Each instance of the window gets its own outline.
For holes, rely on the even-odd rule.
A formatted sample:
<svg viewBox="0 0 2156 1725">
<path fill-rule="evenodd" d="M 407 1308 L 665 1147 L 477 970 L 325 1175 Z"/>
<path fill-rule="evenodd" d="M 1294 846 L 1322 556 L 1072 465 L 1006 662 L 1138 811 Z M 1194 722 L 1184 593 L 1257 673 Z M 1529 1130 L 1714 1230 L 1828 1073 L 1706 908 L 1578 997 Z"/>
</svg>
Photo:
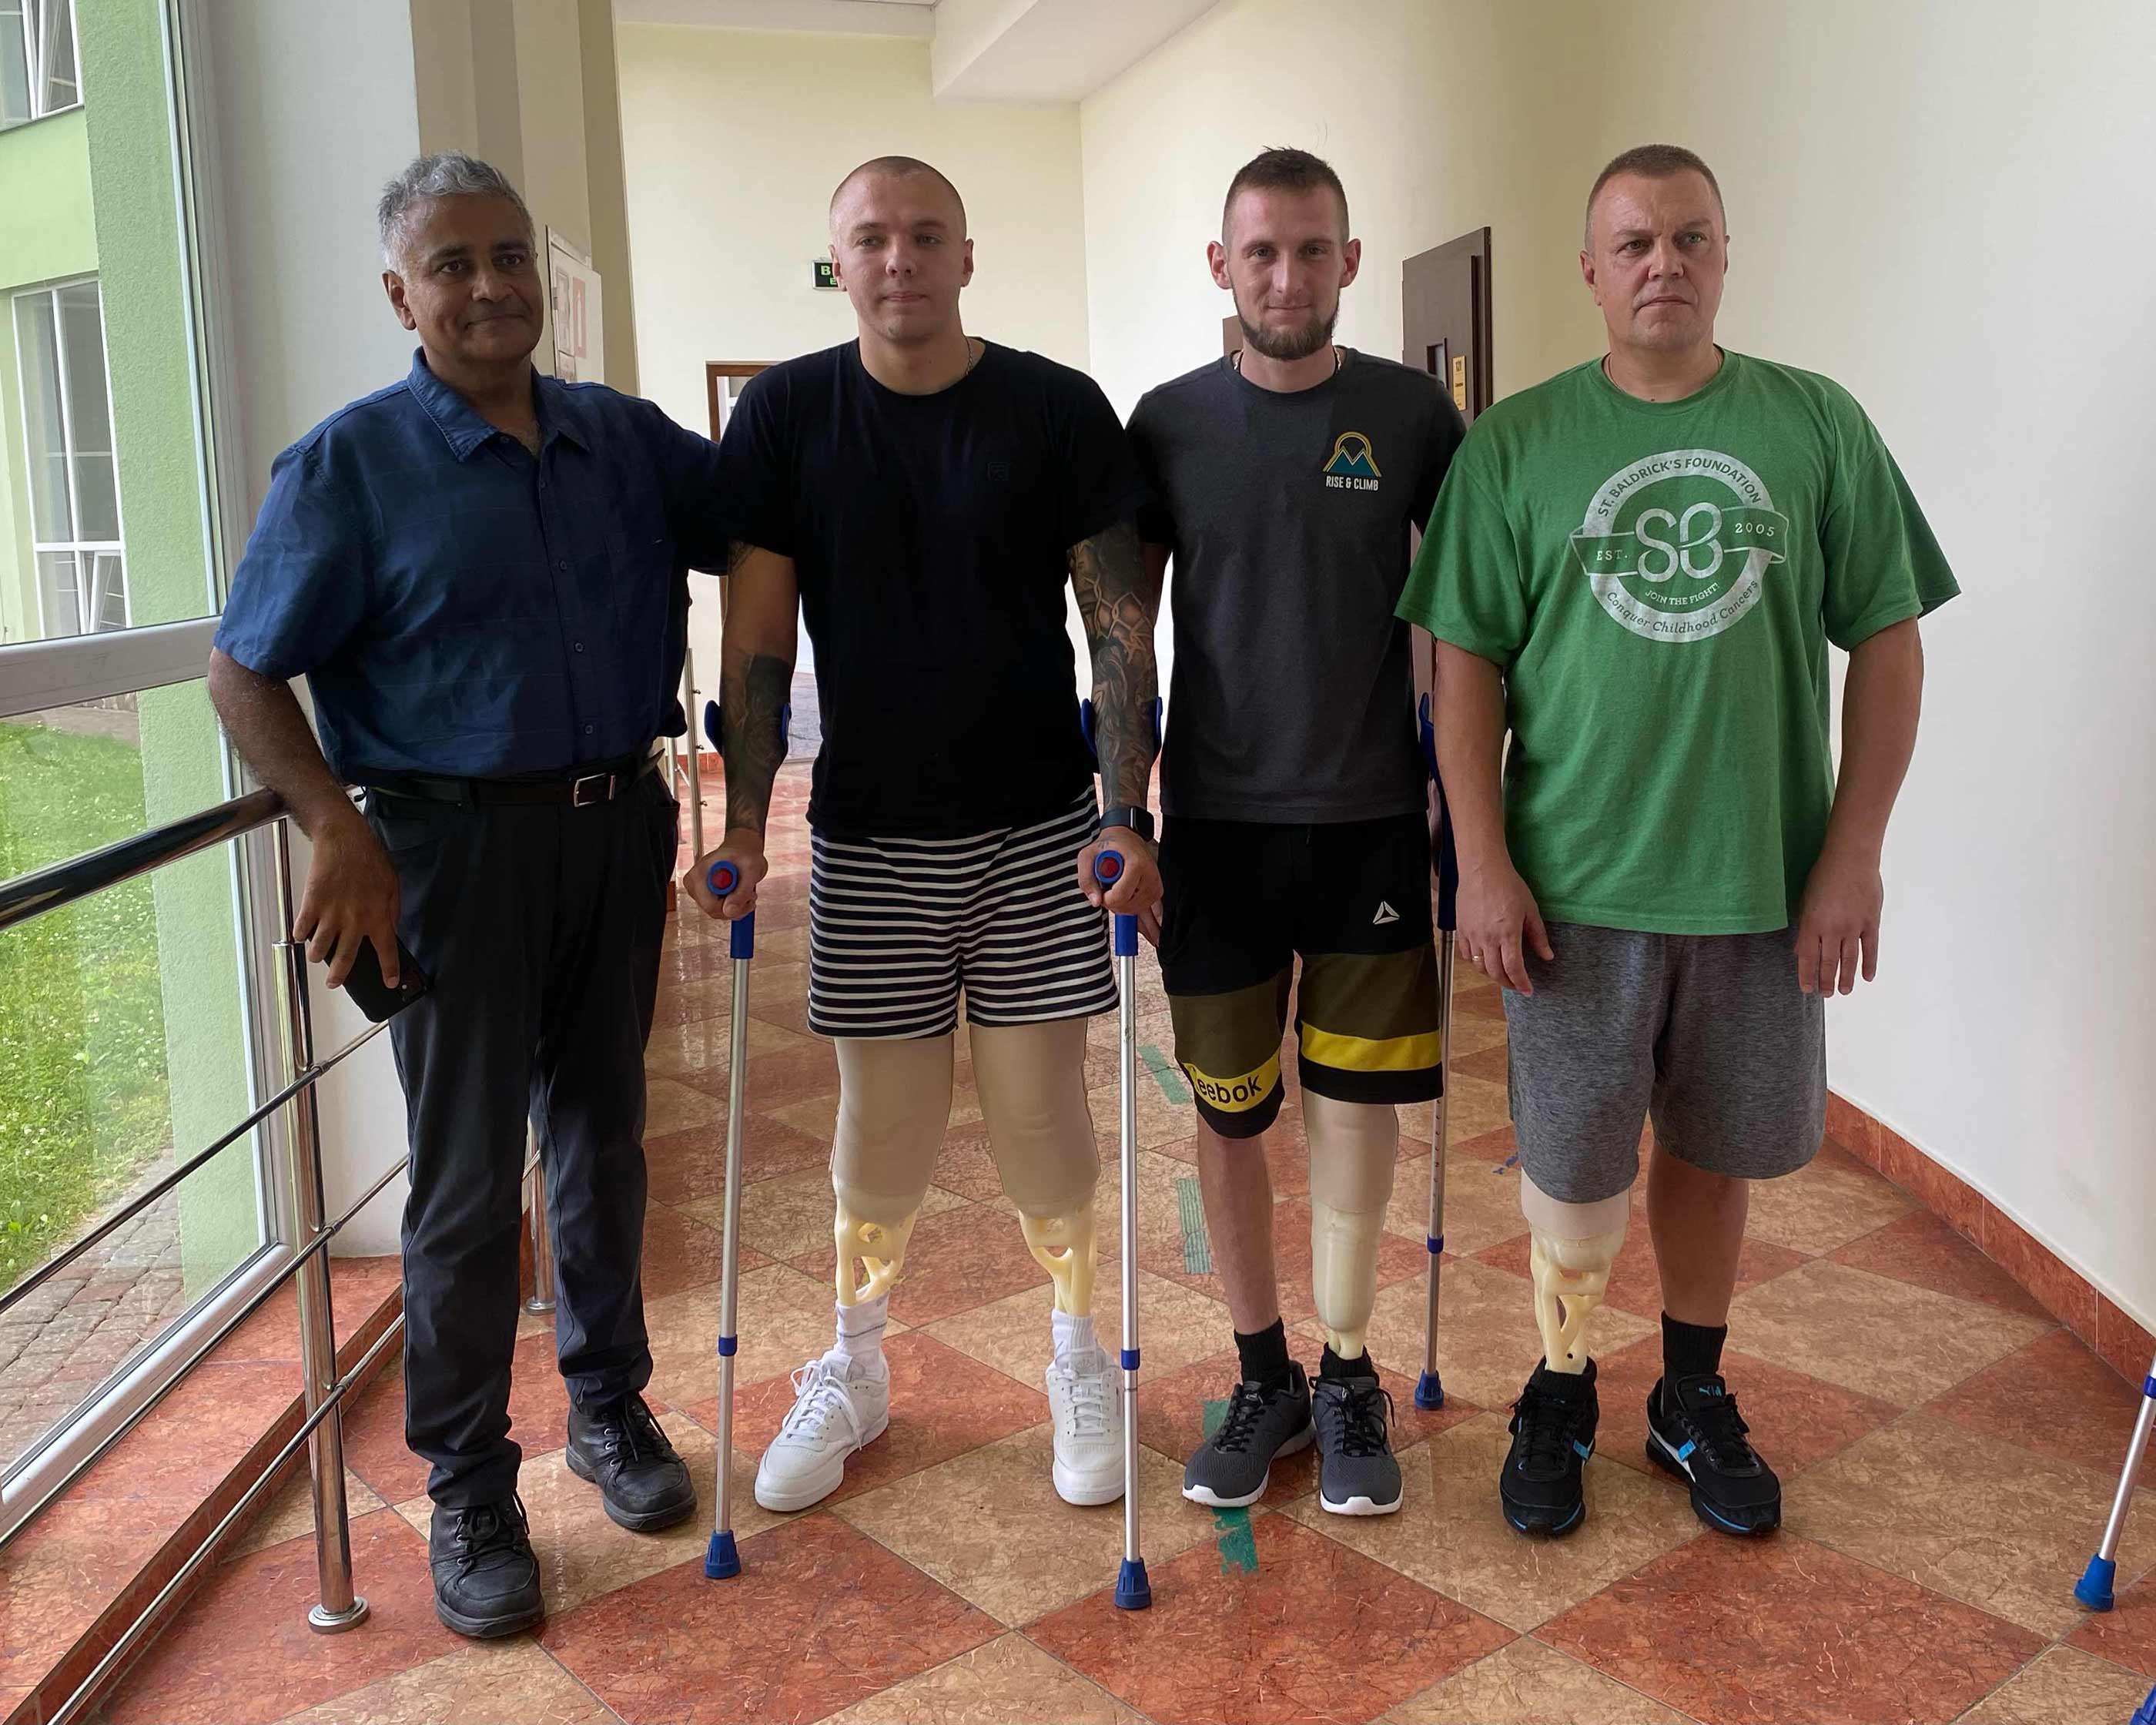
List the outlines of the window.
<svg viewBox="0 0 2156 1725">
<path fill-rule="evenodd" d="M 33 536 L 46 638 L 127 628 L 128 610 L 100 288 L 95 280 L 17 294 L 14 304 Z"/>
<path fill-rule="evenodd" d="M 18 125 L 79 105 L 82 100 L 77 60 L 73 0 L 0 0 L 0 128 Z"/>
</svg>

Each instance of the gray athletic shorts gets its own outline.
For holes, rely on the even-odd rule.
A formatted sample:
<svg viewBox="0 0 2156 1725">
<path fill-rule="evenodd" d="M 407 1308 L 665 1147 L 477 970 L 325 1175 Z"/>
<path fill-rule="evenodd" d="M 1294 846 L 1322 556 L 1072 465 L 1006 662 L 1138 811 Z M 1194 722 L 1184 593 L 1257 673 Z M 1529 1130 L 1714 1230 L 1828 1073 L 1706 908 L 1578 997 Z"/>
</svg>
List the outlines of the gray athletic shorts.
<svg viewBox="0 0 2156 1725">
<path fill-rule="evenodd" d="M 1641 1122 L 1651 1116 L 1657 1145 L 1681 1159 L 1715 1173 L 1759 1180 L 1792 1173 L 1813 1159 L 1824 1137 L 1825 1108 L 1824 999 L 1799 988 L 1791 932 L 1685 937 L 1558 923 L 1548 928 L 1554 961 L 1527 958 L 1532 997 L 1506 990 L 1511 1106 L 1522 1166 L 1537 1187 L 1563 1203 L 1594 1203 L 1628 1189 L 1637 1177 Z"/>
</svg>

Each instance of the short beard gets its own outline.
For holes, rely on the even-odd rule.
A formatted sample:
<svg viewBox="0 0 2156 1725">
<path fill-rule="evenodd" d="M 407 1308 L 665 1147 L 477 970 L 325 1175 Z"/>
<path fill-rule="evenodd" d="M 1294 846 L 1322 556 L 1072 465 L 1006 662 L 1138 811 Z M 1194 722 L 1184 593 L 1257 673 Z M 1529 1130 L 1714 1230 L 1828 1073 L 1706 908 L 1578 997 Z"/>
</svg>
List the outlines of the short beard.
<svg viewBox="0 0 2156 1725">
<path fill-rule="evenodd" d="M 1339 314 L 1337 304 L 1331 316 L 1322 320 L 1314 319 L 1296 329 L 1275 332 L 1255 326 L 1237 305 L 1237 316 L 1246 345 L 1267 358 L 1281 362 L 1291 362 L 1310 357 L 1331 341 Z"/>
</svg>

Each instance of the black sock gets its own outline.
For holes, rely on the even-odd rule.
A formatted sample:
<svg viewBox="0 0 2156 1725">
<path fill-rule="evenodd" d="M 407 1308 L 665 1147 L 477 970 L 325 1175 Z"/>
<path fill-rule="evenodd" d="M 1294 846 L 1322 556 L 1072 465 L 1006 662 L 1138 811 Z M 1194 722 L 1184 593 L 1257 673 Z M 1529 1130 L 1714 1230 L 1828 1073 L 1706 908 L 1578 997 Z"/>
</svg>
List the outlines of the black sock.
<svg viewBox="0 0 2156 1725">
<path fill-rule="evenodd" d="M 1235 1332 L 1242 1381 L 1256 1383 L 1271 1389 L 1286 1389 L 1290 1383 L 1290 1358 L 1285 1338 L 1284 1320 L 1276 1319 L 1270 1326 L 1255 1333 Z"/>
<path fill-rule="evenodd" d="M 1728 1332 L 1727 1325 L 1711 1327 L 1691 1325 L 1675 1320 L 1666 1312 L 1661 1315 L 1665 1382 L 1671 1384 L 1683 1378 L 1718 1373 L 1722 1350 Z"/>
<path fill-rule="evenodd" d="M 1343 1359 L 1337 1355 L 1329 1343 L 1324 1347 L 1321 1358 L 1320 1378 L 1336 1380 L 1377 1376 L 1377 1368 L 1366 1353 L 1350 1359 Z"/>
</svg>

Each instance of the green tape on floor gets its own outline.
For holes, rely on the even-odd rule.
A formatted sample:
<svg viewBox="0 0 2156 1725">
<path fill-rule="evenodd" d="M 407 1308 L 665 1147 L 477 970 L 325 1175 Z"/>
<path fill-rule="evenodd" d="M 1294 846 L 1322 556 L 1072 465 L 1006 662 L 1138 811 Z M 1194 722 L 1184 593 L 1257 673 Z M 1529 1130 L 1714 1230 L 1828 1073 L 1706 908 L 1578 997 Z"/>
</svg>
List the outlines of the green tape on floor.
<svg viewBox="0 0 2156 1725">
<path fill-rule="evenodd" d="M 1219 1553 L 1220 1573 L 1224 1575 L 1235 1573 L 1255 1574 L 1260 1566 L 1248 1507 L 1214 1508 L 1214 1521 L 1219 1534 L 1215 1545 Z"/>
<path fill-rule="evenodd" d="M 1185 1271 L 1198 1276 L 1210 1272 L 1212 1266 L 1199 1181 L 1194 1177 L 1180 1177 L 1176 1182 Z"/>
<path fill-rule="evenodd" d="M 1220 1554 L 1220 1573 L 1224 1575 L 1235 1573 L 1255 1574 L 1260 1566 L 1248 1507 L 1215 1508 L 1213 1512 L 1217 1537 L 1215 1545 Z M 1225 1399 L 1204 1402 L 1201 1424 L 1204 1437 L 1209 1439 L 1216 1433 L 1224 1418 L 1229 1404 Z"/>
<path fill-rule="evenodd" d="M 1177 1069 L 1157 1045 L 1145 1044 L 1141 1050 L 1141 1056 L 1165 1097 L 1173 1104 L 1183 1105 L 1191 1102 L 1191 1095 Z"/>
</svg>

